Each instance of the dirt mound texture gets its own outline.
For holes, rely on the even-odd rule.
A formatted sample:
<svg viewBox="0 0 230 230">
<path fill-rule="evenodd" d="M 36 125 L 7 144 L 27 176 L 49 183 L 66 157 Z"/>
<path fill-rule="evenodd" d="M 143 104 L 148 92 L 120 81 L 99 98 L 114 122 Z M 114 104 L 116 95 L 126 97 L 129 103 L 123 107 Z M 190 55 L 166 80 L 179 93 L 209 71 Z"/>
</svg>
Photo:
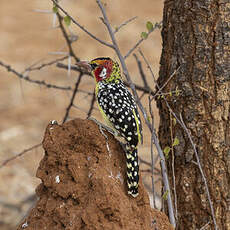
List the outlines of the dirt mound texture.
<svg viewBox="0 0 230 230">
<path fill-rule="evenodd" d="M 76 119 L 66 123 L 63 125 L 49 124 L 46 130 L 43 142 L 43 146 L 45 154 L 37 171 L 37 175 L 43 182 L 36 188 L 36 193 L 39 198 L 38 202 L 18 228 L 18 229 L 49 230 L 59 230 L 64 229 L 68 230 L 83 229 L 142 229 L 146 230 L 159 229 L 172 229 L 166 216 L 158 211 L 152 210 L 149 204 L 149 199 L 141 181 L 140 182 L 139 197 L 133 198 L 127 195 L 126 178 L 126 170 L 125 155 L 119 143 L 112 135 L 105 131 L 102 133 L 95 122 L 88 120 Z"/>
</svg>

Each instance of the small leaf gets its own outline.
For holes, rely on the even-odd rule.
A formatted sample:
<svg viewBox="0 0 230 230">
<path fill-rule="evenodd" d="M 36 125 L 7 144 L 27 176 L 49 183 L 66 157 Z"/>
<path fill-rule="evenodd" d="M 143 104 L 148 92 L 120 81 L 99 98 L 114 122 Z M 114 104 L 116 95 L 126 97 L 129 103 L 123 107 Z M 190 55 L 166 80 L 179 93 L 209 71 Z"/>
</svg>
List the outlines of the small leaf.
<svg viewBox="0 0 230 230">
<path fill-rule="evenodd" d="M 150 117 L 151 116 L 147 116 L 148 123 L 149 122 L 151 122 Z"/>
<path fill-rule="evenodd" d="M 173 119 L 173 125 L 175 126 L 177 122 L 175 116 Z"/>
<path fill-rule="evenodd" d="M 148 21 L 146 24 L 146 27 L 149 32 L 151 32 L 153 30 L 153 26 L 152 22 Z"/>
<path fill-rule="evenodd" d="M 176 146 L 179 145 L 179 140 L 176 136 L 175 138 L 172 146 Z"/>
<path fill-rule="evenodd" d="M 164 153 L 167 154 L 170 152 L 171 148 L 168 146 L 167 145 L 164 149 Z"/>
<path fill-rule="evenodd" d="M 162 197 L 165 201 L 166 200 L 168 199 L 168 192 L 169 194 L 168 190 L 166 190 Z"/>
<path fill-rule="evenodd" d="M 178 85 L 176 88 L 176 96 L 179 96 L 180 94 L 180 90 L 178 89 Z"/>
<path fill-rule="evenodd" d="M 146 32 L 142 32 L 141 34 L 141 38 L 146 39 L 147 39 L 148 35 Z"/>
<path fill-rule="evenodd" d="M 166 146 L 163 151 L 165 155 L 165 158 L 168 159 L 169 157 L 169 153 L 171 149 L 169 146 Z"/>
<path fill-rule="evenodd" d="M 170 90 L 169 95 L 172 96 L 172 91 L 171 92 Z"/>
<path fill-rule="evenodd" d="M 64 17 L 64 21 L 67 26 L 70 26 L 71 20 L 71 19 L 68 15 Z"/>
<path fill-rule="evenodd" d="M 52 10 L 54 14 L 55 12 L 55 15 L 58 11 L 58 7 L 56 6 L 54 6 Z"/>
</svg>

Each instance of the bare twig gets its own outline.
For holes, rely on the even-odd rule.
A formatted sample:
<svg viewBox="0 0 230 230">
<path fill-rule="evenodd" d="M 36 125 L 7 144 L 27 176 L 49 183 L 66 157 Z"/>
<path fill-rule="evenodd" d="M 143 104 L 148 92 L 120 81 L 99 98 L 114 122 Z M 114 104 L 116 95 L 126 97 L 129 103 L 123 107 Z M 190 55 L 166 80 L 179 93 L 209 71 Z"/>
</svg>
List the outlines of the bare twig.
<svg viewBox="0 0 230 230">
<path fill-rule="evenodd" d="M 74 58 L 76 62 L 80 61 L 80 60 L 75 54 L 72 47 L 72 42 L 73 42 L 69 37 L 67 31 L 66 31 L 64 26 L 63 23 L 63 19 L 59 13 L 57 12 L 56 14 L 58 19 L 60 28 L 66 41 L 69 51 L 69 55 L 73 57 Z"/>
<path fill-rule="evenodd" d="M 161 171 L 157 168 L 154 168 L 154 172 L 153 174 L 152 169 L 142 169 L 139 171 L 146 173 L 150 173 L 152 177 L 152 175 L 154 175 L 158 176 L 161 175 Z M 156 182 L 153 183 L 156 184 Z M 150 191 L 152 191 L 151 189 Z"/>
<path fill-rule="evenodd" d="M 64 116 L 62 124 L 63 123 L 67 120 L 67 119 L 69 115 L 71 108 L 73 105 L 74 100 L 80 84 L 83 74 L 84 73 L 80 73 L 78 77 L 78 81 L 77 79 L 74 90 L 70 100 L 70 102 L 66 109 L 66 112 Z"/>
<path fill-rule="evenodd" d="M 142 164 L 142 163 L 146 165 L 151 167 L 151 163 L 149 163 L 149 162 L 145 160 L 140 157 L 139 158 L 140 164 Z"/>
<path fill-rule="evenodd" d="M 71 70 L 78 72 L 82 72 L 84 75 L 88 75 L 88 76 L 92 77 L 91 73 L 87 71 L 84 69 L 82 69 L 76 65 L 72 65 L 70 66 Z M 58 63 L 55 65 L 59 68 L 60 68 L 68 70 L 68 65 L 62 63 Z"/>
<path fill-rule="evenodd" d="M 182 126 L 180 119 L 178 118 L 169 105 L 164 95 L 165 95 L 165 94 L 161 92 L 163 88 L 161 89 L 161 88 L 158 84 L 155 77 L 151 67 L 149 63 L 141 50 L 139 50 L 139 52 L 143 58 L 144 62 L 146 63 L 147 67 L 149 70 L 153 78 L 157 88 L 159 89 L 157 90 L 162 89 L 159 91 L 157 92 L 162 94 L 160 95 L 162 95 L 165 102 L 169 110 L 173 115 L 176 119 L 178 123 Z"/>
<path fill-rule="evenodd" d="M 96 102 L 95 89 L 91 100 L 90 106 L 87 116 L 88 119 L 91 115 L 94 107 L 95 100 Z"/>
<path fill-rule="evenodd" d="M 115 34 L 116 33 L 123 27 L 129 23 L 135 20 L 136 18 L 137 20 L 137 16 L 133 17 L 122 23 L 122 24 L 115 28 L 114 33 Z"/>
<path fill-rule="evenodd" d="M 141 78 L 142 78 L 144 85 L 144 86 L 147 90 L 149 87 L 147 82 L 146 77 L 143 70 L 141 61 L 139 60 L 136 54 L 133 54 L 133 55 L 135 58 L 137 63 Z"/>
<path fill-rule="evenodd" d="M 22 212 L 22 207 L 20 205 L 16 204 L 12 204 L 7 202 L 8 201 L 0 200 L 0 206 L 3 208 L 4 207 L 8 209 L 15 210 L 19 213 Z"/>
<path fill-rule="evenodd" d="M 173 122 L 172 115 L 170 112 L 170 130 L 171 142 L 172 164 L 171 163 L 172 167 L 172 177 L 173 185 L 174 201 L 175 215 L 176 221 L 178 217 L 177 216 L 177 195 L 176 188 L 175 171 L 175 162 L 173 142 L 174 142 L 173 133 Z"/>
<path fill-rule="evenodd" d="M 127 52 L 128 53 L 124 56 L 124 60 L 125 59 L 130 56 L 131 53 L 146 39 L 142 38 Z M 160 29 L 162 26 L 162 21 L 158 23 L 155 23 L 154 28 L 153 26 L 153 30 L 152 30 L 147 33 L 147 37 L 148 36 L 154 31 L 158 28 Z"/>
<path fill-rule="evenodd" d="M 154 179 L 154 175 L 153 177 L 154 171 L 154 167 L 155 163 L 154 161 L 153 146 L 153 141 L 152 143 L 153 137 L 153 133 L 152 131 L 151 140 L 151 164 L 152 176 L 151 174 L 152 181 L 151 179 L 152 183 L 152 189 L 153 201 L 153 205 L 155 209 L 156 207 L 155 194 Z M 150 98 L 150 94 L 148 98 L 149 100 L 149 110 L 151 118 L 151 123 L 152 121 L 151 127 L 153 131 L 154 129 L 154 118 L 152 110 L 152 106 L 151 105 L 152 99 Z"/>
<path fill-rule="evenodd" d="M 96 40 L 100 43 L 113 49 L 114 49 L 113 45 L 106 42 L 98 38 L 86 29 L 81 25 L 71 16 L 58 4 L 56 0 L 51 0 L 55 5 L 56 6 L 66 15 L 70 18 L 72 22 L 76 25 L 82 30 L 86 33 L 91 37 Z"/>
<path fill-rule="evenodd" d="M 13 73 L 18 77 L 21 79 L 22 79 L 31 83 L 38 84 L 38 85 L 42 85 L 48 88 L 52 88 L 62 90 L 71 90 L 73 89 L 69 86 L 67 87 L 54 85 L 47 83 L 43 80 L 42 81 L 38 80 L 34 80 L 27 76 L 25 76 L 22 74 L 21 74 L 14 69 L 9 65 L 5 64 L 1 61 L 0 62 L 0 66 L 2 66 L 6 69 L 7 69 L 8 72 L 12 72 Z"/>
<path fill-rule="evenodd" d="M 53 11 L 49 10 L 33 9 L 35 10 L 31 10 L 37 13 L 42 13 L 53 14 Z"/>
<path fill-rule="evenodd" d="M 180 65 L 170 76 L 167 80 L 158 90 L 155 95 L 155 96 L 160 95 L 162 91 L 168 83 L 178 71 L 180 69 Z"/>
<path fill-rule="evenodd" d="M 42 144 L 43 143 L 38 143 L 40 144 L 37 144 L 29 148 L 24 150 L 16 155 L 10 158 L 9 158 L 3 162 L 0 166 L 1 169 L 3 167 L 11 161 L 19 157 L 20 157 L 26 153 L 36 148 L 41 146 Z"/>
<path fill-rule="evenodd" d="M 81 107 L 74 104 L 73 103 L 72 107 L 86 114 L 87 115 L 88 114 L 88 110 L 81 108 Z M 74 119 L 77 117 L 73 117 L 69 115 L 68 118 L 70 119 Z"/>
<path fill-rule="evenodd" d="M 204 226 L 199 229 L 199 230 L 203 230 L 207 229 L 207 228 L 210 223 L 210 221 L 208 221 Z"/>
<path fill-rule="evenodd" d="M 32 66 L 27 67 L 24 72 L 29 72 L 43 69 L 45 67 L 50 66 L 60 61 L 62 61 L 68 58 L 68 56 L 63 56 L 65 57 L 58 58 L 49 62 L 41 64 L 42 65 L 36 66 L 32 65 Z"/>
<path fill-rule="evenodd" d="M 193 141 L 190 133 L 183 120 L 182 115 L 180 112 L 180 118 L 182 126 L 186 133 L 192 145 L 195 155 L 198 167 L 200 171 L 202 178 L 204 182 L 205 187 L 210 208 L 213 222 L 214 226 L 214 229 L 216 230 L 218 229 L 215 216 L 213 205 L 211 199 L 209 190 L 207 182 L 206 177 L 202 168 L 199 157 L 196 147 Z"/>
</svg>

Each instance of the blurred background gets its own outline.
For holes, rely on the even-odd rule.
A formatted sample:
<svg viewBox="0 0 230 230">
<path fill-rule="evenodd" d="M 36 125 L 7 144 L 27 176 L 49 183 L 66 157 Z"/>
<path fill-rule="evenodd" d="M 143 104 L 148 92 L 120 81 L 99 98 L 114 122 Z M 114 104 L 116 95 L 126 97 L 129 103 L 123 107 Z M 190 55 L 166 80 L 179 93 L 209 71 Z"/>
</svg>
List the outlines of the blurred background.
<svg viewBox="0 0 230 230">
<path fill-rule="evenodd" d="M 0 165 L 7 159 L 42 141 L 45 129 L 48 123 L 54 119 L 61 123 L 65 114 L 71 95 L 71 91 L 63 91 L 55 89 L 50 89 L 21 80 L 13 74 L 8 72 L 0 65 Z M 0 17 L 1 36 L 0 41 L 0 61 L 11 66 L 20 73 L 24 72 L 26 68 L 34 64 L 38 65 L 65 56 L 68 50 L 65 41 L 52 12 L 53 3 L 48 0 L 23 0 L 17 1 L 1 0 Z M 41 146 L 0 168 L 0 230 L 7 230 L 14 229 L 31 206 L 30 199 L 40 181 L 35 175 L 39 162 L 43 156 L 43 150 Z M 111 23 L 114 28 L 136 15 L 136 19 L 121 29 L 116 35 L 123 55 L 140 39 L 141 32 L 146 31 L 146 22 L 150 21 L 154 23 L 162 20 L 163 1 L 157 0 L 153 1 L 149 0 L 136 1 L 130 0 L 123 1 L 119 0 L 114 1 L 108 0 L 105 6 Z M 107 41 L 111 41 L 104 25 L 100 19 L 101 15 L 95 0 L 63 0 L 59 3 L 82 25 L 98 37 Z M 118 60 L 114 52 L 91 38 L 72 23 L 68 31 L 78 36 L 78 40 L 73 45 L 76 55 L 83 60 L 89 60 L 102 56 L 109 56 L 114 59 Z M 67 71 L 53 65 L 28 74 L 30 78 L 41 80 L 60 86 L 74 86 L 78 74 L 72 71 L 68 77 Z M 158 75 L 159 63 L 161 52 L 161 40 L 160 31 L 156 30 L 141 44 L 140 48 L 150 63 L 157 78 Z M 74 102 L 77 107 L 71 108 L 70 119 L 78 117 L 86 118 L 90 103 L 91 96 L 78 92 Z M 143 86 L 134 56 L 130 55 L 127 59 L 127 63 L 133 82 Z M 140 157 L 150 162 L 150 133 L 144 126 L 144 143 L 140 148 Z M 94 91 L 94 80 L 86 76 L 80 83 L 80 90 Z M 143 62 L 144 70 L 149 84 L 154 90 L 154 81 Z M 143 180 L 147 187 L 151 185 L 151 178 L 149 173 L 143 172 Z M 157 128 L 159 121 L 156 107 L 153 107 L 155 118 L 155 127 Z M 92 116 L 101 121 L 101 117 L 98 110 L 94 108 Z M 147 95 L 142 100 L 147 109 L 148 96 Z M 136 49 L 137 55 L 141 58 Z M 142 169 L 146 168 L 141 164 Z M 62 63 L 67 63 L 67 60 Z"/>
</svg>

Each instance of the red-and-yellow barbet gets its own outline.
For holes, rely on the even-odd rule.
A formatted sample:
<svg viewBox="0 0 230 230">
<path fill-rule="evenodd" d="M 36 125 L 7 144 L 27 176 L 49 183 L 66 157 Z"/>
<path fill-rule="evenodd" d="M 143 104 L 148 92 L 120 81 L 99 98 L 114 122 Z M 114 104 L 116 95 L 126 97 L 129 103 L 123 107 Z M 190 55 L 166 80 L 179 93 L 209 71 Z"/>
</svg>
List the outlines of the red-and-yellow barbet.
<svg viewBox="0 0 230 230">
<path fill-rule="evenodd" d="M 118 135 L 123 137 L 126 141 L 126 145 L 125 146 L 126 150 L 127 168 L 127 176 L 128 194 L 130 194 L 135 198 L 138 194 L 139 171 L 137 145 L 142 141 L 142 127 L 140 118 L 135 101 L 132 95 L 128 90 L 122 81 L 120 68 L 118 63 L 107 57 L 101 57 L 92 60 L 88 63 L 84 61 L 84 65 L 88 64 L 87 65 L 96 81 L 96 97 L 99 109 L 108 125 L 113 128 L 113 129 Z"/>
</svg>

